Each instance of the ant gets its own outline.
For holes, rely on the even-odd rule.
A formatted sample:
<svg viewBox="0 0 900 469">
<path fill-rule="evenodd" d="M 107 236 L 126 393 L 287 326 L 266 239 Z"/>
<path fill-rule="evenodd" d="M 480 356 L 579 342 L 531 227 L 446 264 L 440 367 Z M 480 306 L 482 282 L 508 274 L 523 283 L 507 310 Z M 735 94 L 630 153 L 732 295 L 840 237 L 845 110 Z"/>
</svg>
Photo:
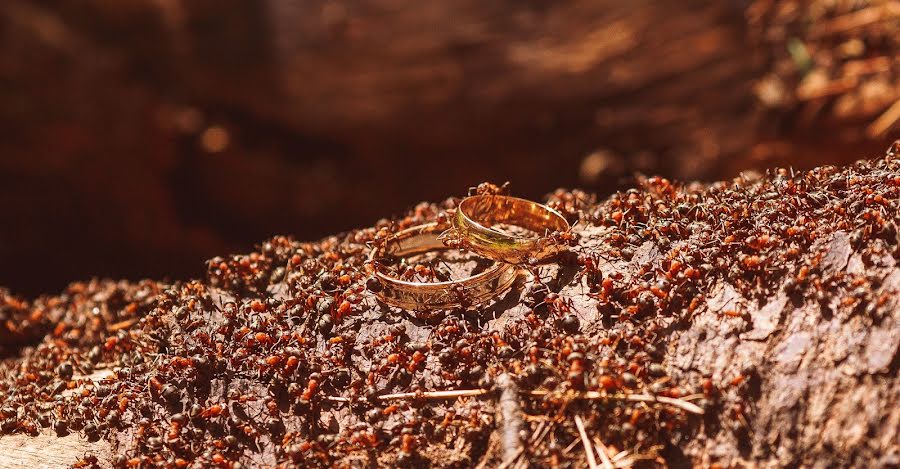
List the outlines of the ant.
<svg viewBox="0 0 900 469">
<path fill-rule="evenodd" d="M 589 288 L 592 292 L 599 289 L 603 280 L 603 274 L 600 268 L 600 262 L 602 258 L 600 254 L 596 252 L 592 252 L 589 254 L 580 254 L 577 259 L 578 263 L 582 268 L 574 278 L 579 281 L 585 279 Z"/>
<path fill-rule="evenodd" d="M 577 246 L 580 239 L 580 235 L 574 232 L 570 228 L 570 230 L 552 232 L 549 238 L 559 245 L 564 245 L 570 247 Z"/>
<path fill-rule="evenodd" d="M 470 292 L 466 290 L 462 285 L 455 284 L 450 287 L 450 291 L 454 298 L 455 298 L 461 309 L 466 309 L 470 308 L 473 304 L 473 299 Z"/>
<path fill-rule="evenodd" d="M 485 195 L 489 196 L 496 195 L 509 195 L 509 190 L 510 182 L 508 181 L 499 186 L 486 182 L 481 183 L 475 187 L 470 187 L 468 191 L 468 196 Z"/>
<path fill-rule="evenodd" d="M 578 246 L 581 236 L 570 228 L 562 231 L 552 231 L 545 233 L 545 235 L 538 239 L 537 244 L 538 250 L 543 250 L 550 249 L 556 251 L 561 251 Z"/>
<path fill-rule="evenodd" d="M 73 468 L 82 469 L 89 469 L 99 468 L 99 460 L 95 455 L 91 454 L 85 453 L 81 458 L 72 465 Z"/>
<path fill-rule="evenodd" d="M 405 465 L 410 464 L 415 453 L 416 439 L 411 433 L 411 429 L 407 428 L 404 428 L 400 438 L 400 449 L 398 453 L 397 462 L 400 465 Z"/>
<path fill-rule="evenodd" d="M 442 242 L 446 247 L 453 249 L 462 249 L 464 245 L 460 232 L 456 228 L 450 227 L 445 230 L 438 236 L 438 240 Z"/>
<path fill-rule="evenodd" d="M 399 278 L 402 280 L 410 281 L 418 279 L 428 282 L 433 281 L 436 277 L 435 269 L 425 264 L 420 264 L 410 265 L 405 262 L 400 264 L 400 271 Z"/>
<path fill-rule="evenodd" d="M 566 315 L 574 309 L 574 301 L 570 298 L 564 298 L 558 294 L 553 292 L 548 293 L 540 304 L 548 305 L 548 307 L 558 315 Z"/>
</svg>

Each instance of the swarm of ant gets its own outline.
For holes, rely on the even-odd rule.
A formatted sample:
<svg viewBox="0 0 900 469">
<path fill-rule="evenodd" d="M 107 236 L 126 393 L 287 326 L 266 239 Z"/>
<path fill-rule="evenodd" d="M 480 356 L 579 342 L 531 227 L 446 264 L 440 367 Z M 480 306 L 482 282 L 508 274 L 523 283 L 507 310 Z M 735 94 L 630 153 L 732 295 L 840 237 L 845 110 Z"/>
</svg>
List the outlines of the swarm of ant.
<svg viewBox="0 0 900 469">
<path fill-rule="evenodd" d="M 72 284 L 60 295 L 28 301 L 0 291 L 0 316 L 4 335 L 25 341 L 40 328 L 36 345 L 24 348 L 0 365 L 0 432 L 78 434 L 90 440 L 107 439 L 113 444 L 113 456 L 86 454 L 75 467 L 184 467 L 469 466 L 480 463 L 514 467 L 618 467 L 665 464 L 666 449 L 694 438 L 706 421 L 729 421 L 738 432 L 750 419 L 745 388 L 756 372 L 751 366 L 735 376 L 709 376 L 673 369 L 666 356 L 667 341 L 700 315 L 718 315 L 721 321 L 747 322 L 747 311 L 710 311 L 704 300 L 713 285 L 725 281 L 748 298 L 763 298 L 778 289 L 807 298 L 829 292 L 841 299 L 836 307 L 876 316 L 886 299 L 873 296 L 876 280 L 860 275 L 830 274 L 823 269 L 820 241 L 841 230 L 848 233 L 853 247 L 871 258 L 880 250 L 898 258 L 897 214 L 900 197 L 900 145 L 885 158 L 844 168 L 825 167 L 806 172 L 779 169 L 753 180 L 683 185 L 658 177 L 640 179 L 638 186 L 599 202 L 584 192 L 558 190 L 546 202 L 572 220 L 573 232 L 556 240 L 572 245 L 566 254 L 545 265 L 529 265 L 512 292 L 492 304 L 451 311 L 402 311 L 376 302 L 367 257 L 372 245 L 400 230 L 446 216 L 458 200 L 419 204 L 404 217 L 315 242 L 299 242 L 280 235 L 262 243 L 254 253 L 209 260 L 207 280 L 171 283 L 94 281 Z M 435 274 L 413 264 L 410 276 L 435 278 L 460 272 Z"/>
</svg>

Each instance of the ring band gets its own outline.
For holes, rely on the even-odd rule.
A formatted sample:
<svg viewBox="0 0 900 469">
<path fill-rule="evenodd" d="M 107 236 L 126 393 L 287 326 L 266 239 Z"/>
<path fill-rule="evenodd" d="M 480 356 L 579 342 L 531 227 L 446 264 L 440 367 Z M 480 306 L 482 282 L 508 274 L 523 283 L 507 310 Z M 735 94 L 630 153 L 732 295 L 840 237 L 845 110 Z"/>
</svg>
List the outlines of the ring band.
<svg viewBox="0 0 900 469">
<path fill-rule="evenodd" d="M 518 273 L 518 267 L 502 262 L 496 262 L 484 271 L 470 277 L 458 280 L 429 283 L 404 281 L 385 274 L 378 266 L 377 260 L 386 256 L 409 256 L 448 248 L 438 237 L 448 228 L 446 224 L 428 223 L 401 231 L 387 239 L 371 251 L 369 259 L 374 265 L 374 275 L 382 287 L 376 294 L 382 301 L 390 305 L 411 310 L 436 309 L 449 309 L 474 305 L 484 303 L 500 295 L 511 287 Z"/>
<path fill-rule="evenodd" d="M 476 195 L 464 199 L 457 207 L 453 223 L 460 246 L 487 258 L 514 264 L 522 264 L 531 261 L 541 261 L 566 249 L 564 244 L 552 241 L 547 235 L 556 232 L 567 232 L 570 228 L 568 221 L 558 212 L 542 204 L 515 197 L 496 195 Z M 519 237 L 503 233 L 491 227 L 497 224 L 506 224 L 528 229 L 539 234 L 539 237 Z"/>
</svg>

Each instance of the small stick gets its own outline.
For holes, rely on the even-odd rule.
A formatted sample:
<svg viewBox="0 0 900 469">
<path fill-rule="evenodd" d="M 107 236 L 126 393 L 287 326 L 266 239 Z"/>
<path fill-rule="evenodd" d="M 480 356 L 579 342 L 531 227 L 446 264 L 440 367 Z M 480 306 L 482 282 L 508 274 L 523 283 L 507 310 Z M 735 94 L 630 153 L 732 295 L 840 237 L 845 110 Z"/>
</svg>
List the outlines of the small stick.
<svg viewBox="0 0 900 469">
<path fill-rule="evenodd" d="M 489 391 L 485 389 L 473 389 L 469 390 L 456 390 L 442 391 L 420 392 L 415 392 L 388 394 L 377 397 L 380 400 L 413 399 L 451 399 L 455 398 L 477 396 L 487 394 Z"/>
<path fill-rule="evenodd" d="M 870 137 L 878 137 L 886 133 L 900 118 L 900 99 L 898 99 L 872 123 L 869 126 L 866 130 L 867 135 Z"/>
<path fill-rule="evenodd" d="M 499 404 L 503 425 L 501 438 L 504 457 L 503 465 L 511 465 L 515 460 L 524 450 L 520 437 L 520 433 L 523 426 L 523 422 L 521 416 L 521 409 L 519 403 L 519 391 L 513 379 L 506 373 L 502 373 L 497 378 L 497 385 L 500 390 Z"/>
<path fill-rule="evenodd" d="M 582 420 L 579 415 L 575 415 L 575 423 L 578 429 L 587 457 L 590 469 L 598 469 L 593 447 L 588 437 Z"/>
<path fill-rule="evenodd" d="M 797 98 L 802 101 L 810 101 L 835 95 L 842 94 L 858 86 L 858 81 L 856 77 L 850 76 L 844 77 L 829 81 L 821 86 L 798 86 L 797 91 Z"/>
<path fill-rule="evenodd" d="M 871 58 L 849 61 L 842 65 L 843 74 L 847 76 L 859 76 L 878 72 L 882 73 L 890 71 L 892 60 L 889 56 L 879 56 Z"/>
<path fill-rule="evenodd" d="M 689 402 L 679 399 L 662 396 L 656 396 L 644 394 L 608 395 L 595 391 L 584 392 L 571 394 L 556 394 L 555 396 L 561 398 L 581 399 L 590 400 L 601 399 L 624 400 L 635 402 L 655 402 L 667 404 L 677 407 L 688 412 L 701 415 L 704 414 L 704 410 L 698 406 Z M 542 397 L 555 394 L 548 391 L 526 391 L 524 394 L 536 397 Z"/>
<path fill-rule="evenodd" d="M 138 322 L 140 318 L 133 318 L 125 320 L 112 324 L 108 325 L 106 328 L 108 332 L 115 332 L 119 330 L 127 328 Z"/>
<path fill-rule="evenodd" d="M 494 439 L 489 440 L 487 449 L 486 449 L 480 462 L 474 469 L 483 469 L 487 467 L 488 462 L 492 459 L 490 456 L 493 452 L 497 445 L 497 443 Z"/>
<path fill-rule="evenodd" d="M 648 449 L 648 452 L 643 454 L 631 453 L 626 450 L 624 450 L 614 456 L 612 459 L 615 463 L 616 467 L 632 467 L 637 462 L 643 460 L 650 460 L 655 458 L 661 446 L 655 446 Z"/>
<path fill-rule="evenodd" d="M 615 461 L 619 461 L 625 458 L 625 457 L 629 455 L 629 451 L 627 450 L 623 450 L 613 456 L 612 460 Z"/>
<path fill-rule="evenodd" d="M 517 460 L 520 455 L 524 452 L 524 447 L 520 447 L 512 456 L 511 458 L 504 461 L 497 469 L 504 469 L 508 468 L 511 464 Z M 503 458 L 506 459 L 506 454 Z"/>
<path fill-rule="evenodd" d="M 534 432 L 529 440 L 529 446 L 533 447 L 548 434 L 551 429 L 551 426 L 547 420 L 542 420 L 536 427 Z M 521 458 L 515 468 L 527 468 L 531 466 L 530 462 L 525 458 Z"/>
<path fill-rule="evenodd" d="M 546 426 L 547 422 L 546 420 L 542 420 L 536 427 L 528 443 L 532 445 L 538 441 L 541 435 L 540 435 L 545 426 Z"/>
<path fill-rule="evenodd" d="M 605 469 L 614 469 L 614 466 L 607 453 L 607 448 L 600 438 L 595 436 L 594 438 L 594 442 L 597 448 L 598 453 Z"/>
<path fill-rule="evenodd" d="M 519 394 L 532 397 L 544 397 L 549 396 L 564 399 L 605 400 L 623 400 L 635 402 L 644 402 L 668 404 L 693 414 L 704 415 L 704 410 L 700 407 L 683 399 L 643 394 L 615 394 L 611 395 L 595 391 L 565 394 L 553 393 L 549 391 L 535 390 L 531 391 L 519 391 Z M 450 399 L 462 397 L 470 397 L 484 395 L 491 391 L 484 389 L 470 389 L 468 390 L 456 390 L 421 392 L 413 392 L 389 394 L 377 397 L 381 400 L 412 399 Z M 328 397 L 329 400 L 345 402 L 350 400 L 346 398 Z"/>
<path fill-rule="evenodd" d="M 704 410 L 700 407 L 684 400 L 662 396 L 658 396 L 639 394 L 630 394 L 625 397 L 628 401 L 643 402 L 656 402 L 668 404 L 679 408 L 688 412 L 700 415 L 704 415 Z"/>
<path fill-rule="evenodd" d="M 889 18 L 894 15 L 900 14 L 900 6 L 889 2 L 882 7 L 872 6 L 839 16 L 827 22 L 823 22 L 810 32 L 810 36 L 815 39 L 830 35 L 844 32 L 871 24 Z"/>
</svg>

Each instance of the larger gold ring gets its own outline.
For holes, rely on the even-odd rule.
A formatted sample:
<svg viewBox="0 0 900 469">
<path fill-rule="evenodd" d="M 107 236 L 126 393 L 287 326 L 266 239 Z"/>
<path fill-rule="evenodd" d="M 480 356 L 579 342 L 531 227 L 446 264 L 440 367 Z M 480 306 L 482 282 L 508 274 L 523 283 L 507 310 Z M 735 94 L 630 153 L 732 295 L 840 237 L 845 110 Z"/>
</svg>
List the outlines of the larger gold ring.
<svg viewBox="0 0 900 469">
<path fill-rule="evenodd" d="M 557 254 L 567 248 L 565 244 L 554 239 L 556 235 L 570 231 L 570 226 L 567 220 L 556 211 L 542 204 L 519 198 L 497 195 L 477 195 L 465 198 L 458 206 L 453 221 L 455 231 L 450 237 L 455 236 L 461 248 L 465 248 L 489 259 L 516 264 L 540 261 Z M 534 237 L 519 237 L 499 231 L 493 227 L 499 224 L 511 225 L 527 229 L 538 235 Z"/>
<path fill-rule="evenodd" d="M 379 264 L 379 259 L 389 256 L 396 257 L 410 256 L 449 248 L 438 238 L 449 226 L 430 223 L 400 231 L 373 248 L 368 258 L 374 267 L 374 276 L 380 284 L 380 290 L 375 293 L 382 301 L 390 305 L 411 310 L 422 310 L 463 308 L 487 302 L 503 293 L 511 287 L 518 273 L 518 267 L 502 262 L 496 262 L 485 270 L 475 275 L 458 280 L 429 283 L 404 281 L 387 275 Z"/>
</svg>

